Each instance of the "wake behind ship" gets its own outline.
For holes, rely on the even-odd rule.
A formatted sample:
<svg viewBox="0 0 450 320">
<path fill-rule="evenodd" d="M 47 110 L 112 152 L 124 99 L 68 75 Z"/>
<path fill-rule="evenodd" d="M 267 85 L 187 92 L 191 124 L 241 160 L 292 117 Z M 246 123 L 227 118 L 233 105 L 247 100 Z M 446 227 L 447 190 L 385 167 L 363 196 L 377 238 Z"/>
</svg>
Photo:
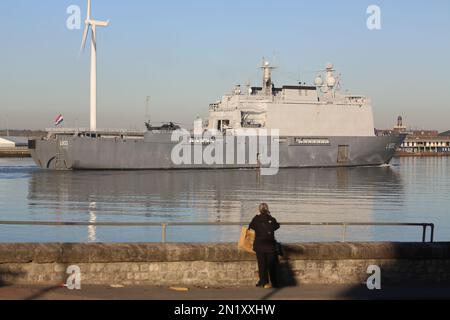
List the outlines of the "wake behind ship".
<svg viewBox="0 0 450 320">
<path fill-rule="evenodd" d="M 261 87 L 237 86 L 220 100 L 209 105 L 209 118 L 205 121 L 197 120 L 197 131 L 189 131 L 189 139 L 173 138 L 181 128 L 173 124 L 155 127 L 148 123 L 146 131 L 64 129 L 48 129 L 47 138 L 30 140 L 29 145 L 33 159 L 40 168 L 56 170 L 119 170 L 257 168 L 272 165 L 260 161 L 261 153 L 268 152 L 252 142 L 252 135 L 277 130 L 277 136 L 269 134 L 268 139 L 269 150 L 277 142 L 277 167 L 284 168 L 374 166 L 390 163 L 396 148 L 405 140 L 405 135 L 376 136 L 375 132 L 371 100 L 365 96 L 340 93 L 340 79 L 335 77 L 333 65 L 328 64 L 325 70 L 317 76 L 313 85 L 285 85 L 278 88 L 272 81 L 272 67 L 268 61 L 262 61 L 263 80 Z M 195 150 L 211 155 L 216 161 L 207 161 L 196 159 Z M 274 148 L 266 154 L 273 156 Z M 174 152 L 181 160 L 174 160 Z"/>
</svg>

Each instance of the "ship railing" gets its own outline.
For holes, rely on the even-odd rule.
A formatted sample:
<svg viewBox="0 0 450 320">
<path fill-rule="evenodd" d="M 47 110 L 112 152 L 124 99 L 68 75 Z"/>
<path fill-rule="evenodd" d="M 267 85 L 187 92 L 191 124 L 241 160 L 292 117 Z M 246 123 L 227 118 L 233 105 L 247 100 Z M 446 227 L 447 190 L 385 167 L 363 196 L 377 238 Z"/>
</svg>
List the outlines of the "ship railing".
<svg viewBox="0 0 450 320">
<path fill-rule="evenodd" d="M 167 231 L 169 227 L 216 227 L 237 226 L 241 227 L 248 226 L 248 222 L 68 222 L 30 221 L 0 221 L 0 225 L 31 226 L 60 226 L 83 227 L 161 227 L 161 242 L 167 242 Z M 388 222 L 281 222 L 280 226 L 315 227 L 342 227 L 341 242 L 347 242 L 347 236 L 349 227 L 413 227 L 420 228 L 422 232 L 421 242 L 425 243 L 428 242 L 433 243 L 435 226 L 433 223 L 410 223 Z M 427 230 L 430 229 L 429 239 L 427 242 Z"/>
<path fill-rule="evenodd" d="M 147 131 L 146 130 L 140 129 L 116 129 L 112 128 L 98 129 L 94 131 L 89 130 L 91 129 L 85 128 L 48 128 L 44 130 L 49 133 L 75 133 L 79 132 L 80 133 L 85 132 L 90 133 L 88 132 L 103 134 L 113 133 L 134 134 L 143 134 Z"/>
</svg>

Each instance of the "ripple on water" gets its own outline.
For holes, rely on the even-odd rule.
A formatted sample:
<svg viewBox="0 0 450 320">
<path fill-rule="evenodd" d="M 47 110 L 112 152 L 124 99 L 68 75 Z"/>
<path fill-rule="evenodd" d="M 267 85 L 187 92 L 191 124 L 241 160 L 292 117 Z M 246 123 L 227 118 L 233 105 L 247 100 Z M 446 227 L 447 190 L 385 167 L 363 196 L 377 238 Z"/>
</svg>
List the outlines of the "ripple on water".
<svg viewBox="0 0 450 320">
<path fill-rule="evenodd" d="M 281 221 L 362 221 L 366 222 L 397 221 L 428 221 L 438 224 L 436 232 L 437 239 L 450 240 L 450 220 L 449 216 L 450 196 L 449 160 L 445 158 L 435 159 L 407 159 L 398 159 L 390 166 L 374 168 L 326 169 L 295 169 L 281 170 L 277 176 L 258 178 L 254 170 L 210 171 L 62 172 L 50 172 L 37 169 L 30 159 L 0 159 L 0 220 L 105 221 L 145 221 L 149 222 L 180 221 L 249 221 L 256 212 L 257 205 L 261 202 L 268 202 L 274 215 Z M 47 239 L 54 241 L 68 241 L 84 239 L 99 241 L 158 241 L 161 234 L 153 230 L 133 228 L 121 231 L 98 227 L 94 237 L 91 229 L 87 235 L 86 228 L 61 229 L 53 228 L 44 229 L 40 228 L 20 227 L 23 240 L 36 241 Z M 227 228 L 206 228 L 182 229 L 170 234 L 177 240 L 193 238 L 205 241 L 233 241 L 238 235 L 238 230 Z M 285 227 L 279 237 L 284 241 L 339 239 L 340 230 Z M 368 228 L 359 231 L 353 230 L 351 234 L 364 240 L 409 240 L 417 235 L 417 230 L 407 230 L 401 229 L 387 232 Z M 0 228 L 0 242 L 18 238 L 17 228 Z M 149 239 L 145 234 L 154 237 Z"/>
</svg>

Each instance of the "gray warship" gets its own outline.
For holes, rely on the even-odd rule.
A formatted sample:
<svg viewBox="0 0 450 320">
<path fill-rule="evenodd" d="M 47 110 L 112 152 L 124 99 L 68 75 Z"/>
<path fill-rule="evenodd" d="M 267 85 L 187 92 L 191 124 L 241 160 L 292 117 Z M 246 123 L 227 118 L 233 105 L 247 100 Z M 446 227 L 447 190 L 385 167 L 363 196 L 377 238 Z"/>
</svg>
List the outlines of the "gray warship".
<svg viewBox="0 0 450 320">
<path fill-rule="evenodd" d="M 121 170 L 194 169 L 258 169 L 272 164 L 259 160 L 263 150 L 251 143 L 251 135 L 257 132 L 278 130 L 276 135 L 268 134 L 269 150 L 276 141 L 277 168 L 381 166 L 390 162 L 396 149 L 405 140 L 405 135 L 376 136 L 371 100 L 363 95 L 354 95 L 341 91 L 340 76 L 335 76 L 334 66 L 329 64 L 320 72 L 312 85 L 300 84 L 277 87 L 272 80 L 273 66 L 263 59 L 262 67 L 262 86 L 254 87 L 249 84 L 236 86 L 219 100 L 209 105 L 209 115 L 207 119 L 197 121 L 193 129 L 183 131 L 188 140 L 176 134 L 182 128 L 172 123 L 157 127 L 146 122 L 146 130 L 105 130 L 49 128 L 45 138 L 29 140 L 29 147 L 33 159 L 40 168 L 52 170 Z M 197 161 L 194 149 L 201 152 L 213 151 L 213 157 L 222 157 L 223 161 Z M 174 160 L 174 151 L 177 147 L 184 150 L 179 155 L 184 161 Z M 203 134 L 214 131 L 205 138 Z"/>
</svg>

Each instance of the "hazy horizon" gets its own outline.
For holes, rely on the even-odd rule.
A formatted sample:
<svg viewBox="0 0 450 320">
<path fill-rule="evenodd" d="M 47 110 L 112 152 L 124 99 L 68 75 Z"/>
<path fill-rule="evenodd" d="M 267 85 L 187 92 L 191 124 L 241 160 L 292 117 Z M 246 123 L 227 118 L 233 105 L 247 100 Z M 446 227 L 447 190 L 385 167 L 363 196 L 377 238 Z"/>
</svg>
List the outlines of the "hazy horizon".
<svg viewBox="0 0 450 320">
<path fill-rule="evenodd" d="M 146 117 L 146 97 L 151 96 L 150 114 L 152 121 L 175 121 L 189 126 L 198 115 L 206 118 L 209 104 L 219 99 L 236 85 L 251 81 L 252 85 L 260 85 L 261 74 L 258 68 L 263 55 L 279 67 L 272 75 L 277 86 L 302 82 L 313 83 L 317 71 L 331 61 L 342 76 L 342 87 L 355 94 L 363 94 L 372 98 L 376 128 L 387 129 L 394 125 L 398 115 L 402 115 L 406 125 L 412 128 L 445 131 L 450 129 L 450 91 L 447 87 L 450 68 L 450 1 L 418 1 L 354 0 L 345 2 L 323 1 L 316 3 L 309 1 L 176 1 L 154 2 L 133 0 L 126 2 L 121 1 L 93 0 L 93 19 L 111 20 L 111 26 L 98 29 L 98 128 L 143 128 Z M 78 56 L 84 24 L 79 31 L 66 28 L 67 8 L 71 5 L 80 5 L 84 23 L 87 0 L 36 1 L 26 0 L 3 0 L 0 4 L 0 40 L 3 45 L 0 51 L 0 129 L 43 129 L 52 126 L 56 116 L 63 113 L 66 127 L 89 127 L 89 50 Z M 381 8 L 382 30 L 371 31 L 366 27 L 367 7 L 373 4 Z"/>
</svg>

